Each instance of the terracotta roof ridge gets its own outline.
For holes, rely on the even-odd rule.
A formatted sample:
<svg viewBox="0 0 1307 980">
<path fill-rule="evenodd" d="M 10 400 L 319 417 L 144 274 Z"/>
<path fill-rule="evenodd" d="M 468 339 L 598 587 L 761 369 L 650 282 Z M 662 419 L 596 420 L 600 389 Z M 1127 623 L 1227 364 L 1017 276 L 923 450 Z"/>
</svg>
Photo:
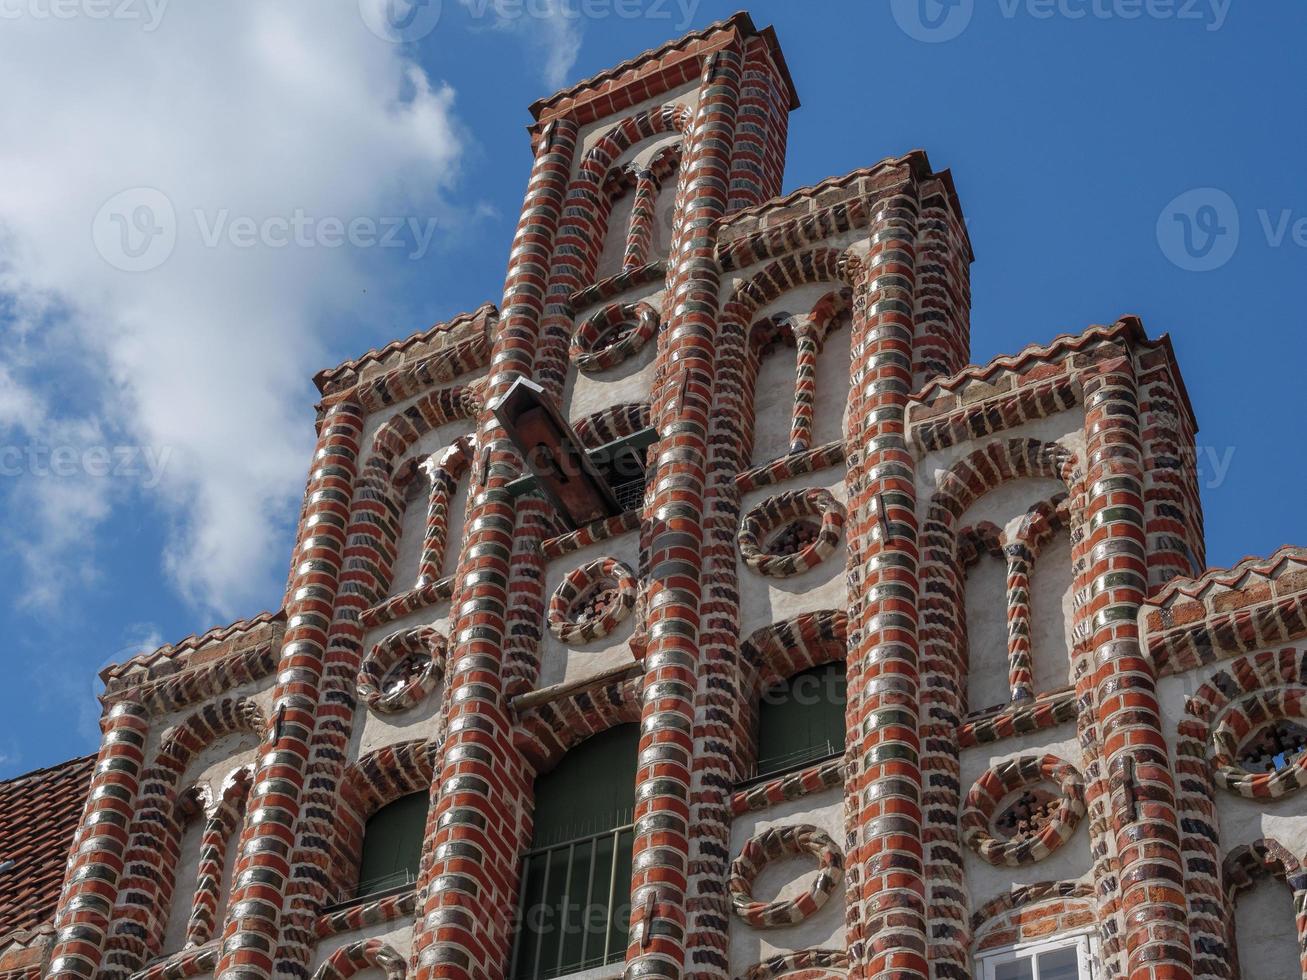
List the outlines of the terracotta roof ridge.
<svg viewBox="0 0 1307 980">
<path fill-rule="evenodd" d="M 1077 334 L 1061 333 L 1045 344 L 1033 343 L 1013 354 L 1000 354 L 983 364 L 972 364 L 947 377 L 935 379 L 924 386 L 911 399 L 923 403 L 941 391 L 952 391 L 969 381 L 982 381 L 990 375 L 1000 370 L 1019 370 L 1033 361 L 1049 361 L 1068 352 L 1081 350 L 1092 342 L 1115 336 L 1133 329 L 1138 330 L 1141 338 L 1146 339 L 1138 317 L 1126 316 L 1111 324 L 1094 324 Z"/>
<path fill-rule="evenodd" d="M 193 634 L 173 643 L 165 644 L 150 651 L 138 654 L 123 662 L 109 665 L 101 671 L 101 678 L 117 677 L 130 668 L 138 666 L 149 666 L 159 661 L 250 630 L 258 626 L 284 619 L 284 610 L 262 612 L 252 617 L 213 627 L 202 633 Z"/>
<path fill-rule="evenodd" d="M 748 36 L 764 36 L 768 38 L 774 53 L 779 56 L 780 52 L 771 28 L 758 29 L 747 11 L 739 11 L 728 17 L 664 43 L 579 81 L 531 104 L 529 109 L 534 119 L 539 120 L 546 109 L 559 102 L 576 96 L 587 89 L 594 89 L 606 82 L 614 80 L 648 62 L 661 58 L 670 52 L 729 28 L 739 29 Z M 782 72 L 790 89 L 791 107 L 797 107 L 798 97 L 787 70 L 781 65 Z"/>
<path fill-rule="evenodd" d="M 358 370 L 370 363 L 380 363 L 393 354 L 402 352 L 428 340 L 441 333 L 449 332 L 491 312 L 497 312 L 497 305 L 488 299 L 472 311 L 461 312 L 401 339 L 393 341 L 381 347 L 371 349 L 358 357 L 346 360 L 333 367 L 320 370 L 313 377 L 314 384 L 321 390 L 326 383 L 345 373 Z"/>
<path fill-rule="evenodd" d="M 779 196 L 771 198 L 758 204 L 729 213 L 718 220 L 718 226 L 727 226 L 736 221 L 757 216 L 771 210 L 786 207 L 804 197 L 813 197 L 825 190 L 846 185 L 862 178 L 872 176 L 878 172 L 918 160 L 923 161 L 928 166 L 928 159 L 924 150 L 915 149 L 900 156 L 886 157 L 875 163 L 843 174 L 826 177 L 812 184 L 805 185 Z"/>
<path fill-rule="evenodd" d="M 1284 544 L 1267 556 L 1250 555 L 1227 567 L 1208 567 L 1200 576 L 1174 578 L 1167 582 L 1147 600 L 1150 605 L 1158 605 L 1173 598 L 1177 592 L 1195 600 L 1208 588 L 1214 585 L 1232 587 L 1249 575 L 1268 574 L 1286 560 L 1296 560 L 1307 565 L 1307 546 Z"/>
<path fill-rule="evenodd" d="M 27 780 L 47 777 L 55 773 L 67 770 L 74 770 L 78 767 L 93 763 L 97 757 L 96 752 L 88 755 L 80 756 L 58 763 L 31 771 L 0 781 L 0 791 L 14 786 Z"/>
</svg>

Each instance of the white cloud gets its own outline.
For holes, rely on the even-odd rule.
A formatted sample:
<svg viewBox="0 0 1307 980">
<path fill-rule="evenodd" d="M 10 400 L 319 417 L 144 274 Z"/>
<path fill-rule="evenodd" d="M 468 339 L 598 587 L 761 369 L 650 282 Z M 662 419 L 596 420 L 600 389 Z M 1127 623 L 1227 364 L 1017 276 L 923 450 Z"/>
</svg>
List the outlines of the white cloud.
<svg viewBox="0 0 1307 980">
<path fill-rule="evenodd" d="M 555 89 L 564 86 L 579 55 L 582 41 L 581 8 L 574 0 L 459 0 L 471 16 L 474 27 L 487 24 L 495 30 L 511 33 L 535 52 L 540 61 L 541 75 L 545 83 Z"/>
<path fill-rule="evenodd" d="M 7 94 L 0 132 L 0 334 L 8 376 L 0 380 L 0 445 L 143 446 L 168 462 L 153 490 L 144 481 L 44 480 L 29 471 L 8 483 L 9 526 L 18 525 L 29 600 L 48 603 L 89 572 L 79 540 L 136 491 L 149 491 L 172 519 L 165 564 L 182 595 L 210 614 L 233 618 L 273 601 L 289 557 L 269 545 L 303 487 L 313 439 L 309 376 L 326 363 L 321 326 L 353 304 L 384 262 L 402 261 L 412 252 L 339 246 L 335 218 L 352 233 L 372 222 L 378 244 L 384 218 L 412 218 L 397 238 L 412 246 L 418 223 L 439 215 L 463 150 L 450 89 L 432 83 L 401 47 L 380 41 L 362 22 L 356 2 L 236 0 L 150 6 L 143 1 L 109 7 L 159 12 L 159 23 L 74 16 L 56 21 L 11 4 L 0 27 L 0 89 Z M 127 209 L 93 231 L 93 221 L 109 199 L 135 187 L 161 191 L 175 216 L 176 247 L 150 271 L 123 272 L 111 242 L 144 243 L 136 218 L 168 218 Z M 71 370 L 79 377 L 76 399 L 52 392 L 50 378 Z M 210 225 L 224 230 L 213 248 L 203 241 Z M 299 215 L 310 225 L 302 236 L 287 231 Z"/>
</svg>

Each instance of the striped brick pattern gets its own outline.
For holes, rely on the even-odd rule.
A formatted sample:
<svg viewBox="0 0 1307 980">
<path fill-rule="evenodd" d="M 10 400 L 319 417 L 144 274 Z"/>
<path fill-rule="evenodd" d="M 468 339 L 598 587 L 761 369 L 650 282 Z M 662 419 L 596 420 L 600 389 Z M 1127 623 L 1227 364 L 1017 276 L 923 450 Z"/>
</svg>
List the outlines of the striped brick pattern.
<svg viewBox="0 0 1307 980">
<path fill-rule="evenodd" d="M 1172 776 L 1166 745 L 1161 732 L 1153 667 L 1139 644 L 1138 615 L 1148 588 L 1138 401 L 1133 366 L 1125 356 L 1103 361 L 1084 383 L 1087 436 L 1085 514 L 1087 545 L 1094 557 L 1093 578 L 1089 584 L 1090 642 L 1096 667 L 1093 680 L 1104 766 L 1110 777 L 1125 784 L 1112 792 L 1111 817 L 1119 864 L 1122 908 L 1135 911 L 1125 917 L 1126 975 L 1132 980 L 1150 980 L 1165 973 L 1188 975 L 1192 961 Z"/>
<path fill-rule="evenodd" d="M 56 939 L 51 954 L 48 976 L 60 980 L 90 979 L 100 966 L 128 850 L 129 837 L 143 765 L 148 720 L 143 706 L 124 700 L 111 708 L 102 722 L 103 737 L 89 791 L 81 828 L 77 835 L 55 921 Z"/>
<path fill-rule="evenodd" d="M 730 163 L 743 64 L 739 41 L 734 39 L 706 56 L 698 103 L 684 153 L 677 191 L 678 226 L 673 232 L 668 291 L 679 300 L 658 343 L 658 379 L 652 400 L 652 416 L 661 438 L 650 454 L 655 466 L 645 504 L 641 539 L 649 545 L 644 607 L 650 611 L 644 662 L 641 753 L 637 773 L 630 935 L 625 975 L 629 980 L 680 979 L 685 969 L 687 934 L 686 898 L 690 877 L 690 807 L 699 670 L 705 528 L 701 522 L 706 498 L 709 424 L 713 402 L 719 273 L 713 258 L 714 222 L 724 215 L 728 204 Z M 723 831 L 705 827 L 714 836 Z"/>
</svg>

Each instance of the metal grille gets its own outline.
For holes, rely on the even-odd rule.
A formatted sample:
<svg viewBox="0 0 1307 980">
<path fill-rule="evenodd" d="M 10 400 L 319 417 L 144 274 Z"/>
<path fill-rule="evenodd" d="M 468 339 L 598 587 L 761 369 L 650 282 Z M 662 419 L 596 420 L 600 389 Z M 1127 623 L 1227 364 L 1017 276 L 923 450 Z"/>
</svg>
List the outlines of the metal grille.
<svg viewBox="0 0 1307 980">
<path fill-rule="evenodd" d="M 752 783 L 767 780 L 805 767 L 820 761 L 824 761 L 843 755 L 845 746 L 827 740 L 784 755 L 758 760 L 749 776 L 743 782 Z"/>
<path fill-rule="evenodd" d="M 517 933 L 509 976 L 514 980 L 546 980 L 620 961 L 625 956 L 629 926 L 629 899 L 634 829 L 629 825 L 531 851 L 523 859 Z"/>
<path fill-rule="evenodd" d="M 642 506 L 646 484 L 644 479 L 640 479 L 621 484 L 612 489 L 622 511 L 625 512 L 638 509 Z"/>
</svg>

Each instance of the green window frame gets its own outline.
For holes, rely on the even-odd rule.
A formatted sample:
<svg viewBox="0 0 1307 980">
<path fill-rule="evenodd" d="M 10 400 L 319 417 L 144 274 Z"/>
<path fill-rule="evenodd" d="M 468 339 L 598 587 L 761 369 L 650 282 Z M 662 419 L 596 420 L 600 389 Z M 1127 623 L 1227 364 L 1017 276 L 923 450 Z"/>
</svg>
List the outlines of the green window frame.
<svg viewBox="0 0 1307 980">
<path fill-rule="evenodd" d="M 802 671 L 763 693 L 758 705 L 758 733 L 756 762 L 751 780 L 771 778 L 844 753 L 846 738 L 847 677 L 845 661 L 837 660 Z"/>
<path fill-rule="evenodd" d="M 355 898 L 379 894 L 411 884 L 416 885 L 421 859 L 430 794 L 420 791 L 400 798 L 379 809 L 366 823 Z"/>
<path fill-rule="evenodd" d="M 509 976 L 514 980 L 546 980 L 620 961 L 624 957 L 628 938 L 636 770 L 639 748 L 639 726 L 629 723 L 596 735 L 572 749 L 554 770 L 536 779 L 533 838 L 522 864 L 518 926 Z"/>
</svg>

